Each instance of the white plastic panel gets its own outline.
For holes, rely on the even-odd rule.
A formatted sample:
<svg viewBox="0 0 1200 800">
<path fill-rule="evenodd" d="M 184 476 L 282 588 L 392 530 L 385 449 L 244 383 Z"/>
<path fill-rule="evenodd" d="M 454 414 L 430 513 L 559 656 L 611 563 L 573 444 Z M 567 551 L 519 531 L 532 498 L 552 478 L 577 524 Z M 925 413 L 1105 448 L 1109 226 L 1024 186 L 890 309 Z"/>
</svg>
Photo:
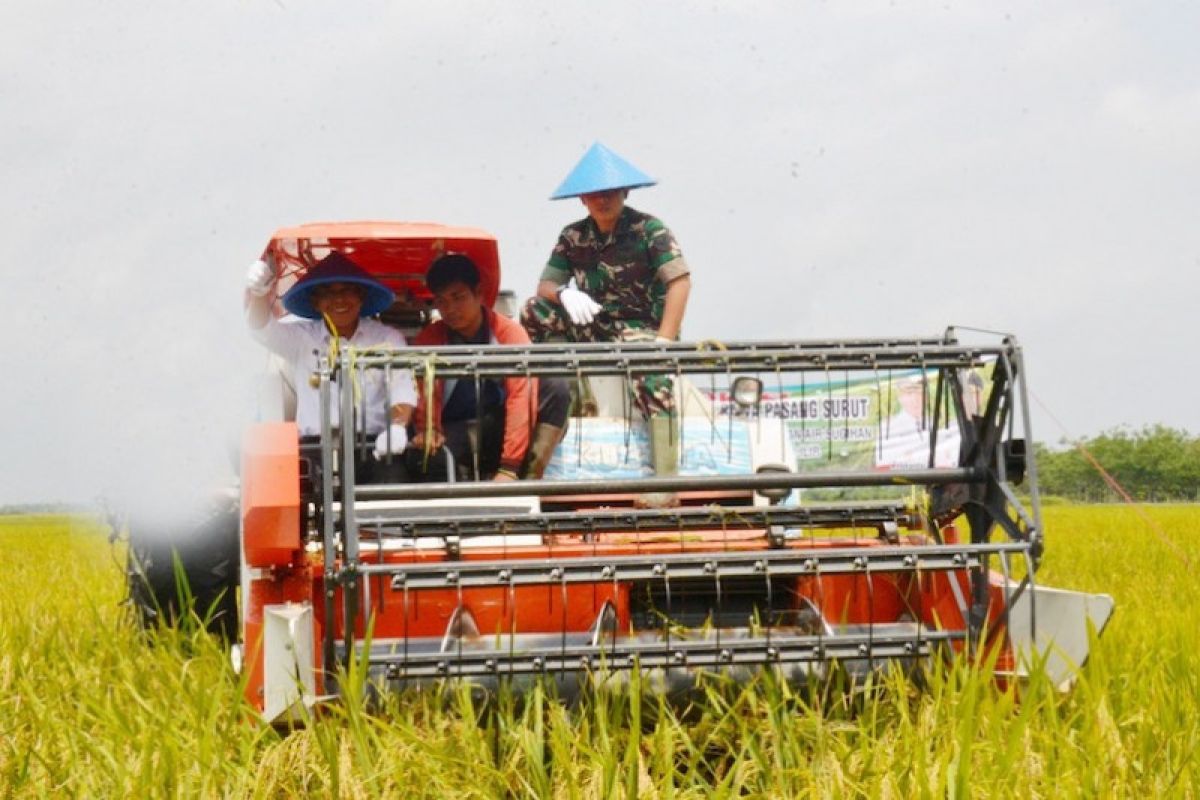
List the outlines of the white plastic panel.
<svg viewBox="0 0 1200 800">
<path fill-rule="evenodd" d="M 1009 616 L 1008 632 L 1017 660 L 1017 676 L 1027 678 L 1030 664 L 1044 657 L 1047 674 L 1061 691 L 1069 690 L 1090 653 L 1086 626 L 1089 619 L 1098 634 L 1104 630 L 1114 610 L 1114 601 L 1110 595 L 1092 594 L 1044 586 L 1031 590 L 1027 590 L 1015 602 Z M 1017 582 L 1009 582 L 1010 590 L 1016 592 Z M 1035 617 L 1031 617 L 1031 603 L 1035 604 Z"/>
<path fill-rule="evenodd" d="M 272 722 L 288 712 L 298 703 L 311 700 L 315 694 L 313 624 L 312 605 L 306 602 L 264 606 L 263 614 L 264 702 L 263 716 Z"/>
</svg>

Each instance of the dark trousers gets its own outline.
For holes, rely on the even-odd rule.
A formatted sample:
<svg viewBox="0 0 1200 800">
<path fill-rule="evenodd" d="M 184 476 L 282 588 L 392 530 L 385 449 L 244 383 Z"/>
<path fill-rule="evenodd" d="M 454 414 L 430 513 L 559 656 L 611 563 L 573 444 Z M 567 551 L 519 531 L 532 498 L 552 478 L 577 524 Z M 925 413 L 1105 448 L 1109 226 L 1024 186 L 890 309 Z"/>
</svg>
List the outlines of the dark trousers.
<svg viewBox="0 0 1200 800">
<path fill-rule="evenodd" d="M 411 480 L 406 454 L 396 454 L 378 461 L 375 457 L 373 451 L 375 436 L 369 436 L 356 443 L 354 454 L 354 480 L 356 484 L 385 483 L 405 483 Z M 318 470 L 321 460 L 320 438 L 316 436 L 301 436 L 299 442 L 300 446 L 301 474 L 302 485 Z"/>
<path fill-rule="evenodd" d="M 454 461 L 456 481 L 490 480 L 499 468 L 505 425 L 505 407 L 501 404 L 485 407 L 479 418 L 442 422 L 442 432 L 445 438 L 444 449 L 426 454 L 423 450 L 410 448 L 406 454 L 406 462 L 411 479 L 422 482 L 439 482 L 448 480 L 448 466 L 447 451 Z"/>
<path fill-rule="evenodd" d="M 460 420 L 442 423 L 446 449 L 428 455 L 421 450 L 411 449 L 406 453 L 407 470 L 411 479 L 423 482 L 447 480 L 447 449 L 454 461 L 456 481 L 490 480 L 499 469 L 504 437 L 506 411 L 503 403 L 486 407 L 480 419 Z M 535 425 L 546 424 L 561 428 L 566 427 L 570 409 L 570 394 L 568 381 L 560 378 L 539 380 L 539 404 Z"/>
<path fill-rule="evenodd" d="M 539 403 L 536 424 L 547 424 L 560 428 L 566 428 L 571 402 L 569 380 L 562 378 L 540 378 L 539 383 Z"/>
</svg>

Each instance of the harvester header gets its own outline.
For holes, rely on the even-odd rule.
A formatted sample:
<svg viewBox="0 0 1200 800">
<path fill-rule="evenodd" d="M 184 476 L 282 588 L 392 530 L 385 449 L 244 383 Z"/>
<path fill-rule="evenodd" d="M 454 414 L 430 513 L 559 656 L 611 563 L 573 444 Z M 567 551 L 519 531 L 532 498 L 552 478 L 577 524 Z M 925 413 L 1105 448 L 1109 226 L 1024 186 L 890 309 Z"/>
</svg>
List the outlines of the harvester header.
<svg viewBox="0 0 1200 800">
<path fill-rule="evenodd" d="M 397 688 L 455 679 L 488 688 L 546 678 L 568 695 L 602 675 L 638 668 L 666 691 L 685 689 L 706 673 L 743 678 L 766 668 L 798 683 L 823 678 L 836 665 L 857 677 L 890 662 L 913 668 L 930 658 L 997 648 L 1002 672 L 1018 675 L 1029 658 L 1054 646 L 1063 683 L 1086 653 L 1086 618 L 1101 628 L 1111 606 L 1107 599 L 1067 593 L 1066 612 L 1034 614 L 1039 597 L 1064 594 L 1035 582 L 1042 535 L 1022 388 L 1022 352 L 1012 337 L 989 345 L 964 345 L 949 335 L 939 339 L 413 348 L 398 352 L 344 350 L 322 362 L 319 378 L 325 414 L 340 403 L 340 419 L 355 419 L 354 383 L 369 371 L 411 369 L 418 377 L 480 381 L 515 373 L 611 384 L 596 417 L 573 419 L 575 442 L 541 481 L 358 484 L 353 472 L 368 442 L 349 426 L 327 432 L 309 457 L 296 451 L 305 517 L 288 562 L 257 565 L 272 570 L 264 586 L 281 587 L 281 574 L 299 569 L 311 576 L 297 595 L 279 594 L 258 606 L 267 617 L 276 609 L 301 610 L 303 644 L 288 651 L 314 654 L 297 672 L 314 694 L 336 687 L 336 666 L 364 657 L 375 682 Z M 787 421 L 755 413 L 764 385 L 801 384 L 801 401 L 844 399 L 855 377 L 867 376 L 880 417 L 899 375 L 921 377 L 925 420 L 921 463 L 886 465 L 838 456 L 840 422 L 826 414 L 827 460 L 822 469 L 799 469 Z M 675 375 L 681 410 L 679 475 L 658 478 L 633 471 L 596 478 L 593 452 L 621 461 L 637 460 L 638 421 L 622 400 L 625 386 L 641 374 Z M 697 384 L 718 379 L 738 398 L 743 413 L 718 416 Z M 683 508 L 635 510 L 631 499 L 647 490 L 681 492 Z M 987 375 L 981 405 L 964 398 L 968 372 Z M 953 440 L 957 453 L 948 463 L 940 459 L 939 437 Z M 588 444 L 615 434 L 620 446 L 590 452 Z M 1010 617 L 1025 614 L 1022 638 L 1015 636 Z M 1024 502 L 1012 488 L 1019 479 L 1031 484 Z M 703 466 L 743 464 L 740 472 Z M 260 534 L 247 525 L 246 542 Z"/>
</svg>

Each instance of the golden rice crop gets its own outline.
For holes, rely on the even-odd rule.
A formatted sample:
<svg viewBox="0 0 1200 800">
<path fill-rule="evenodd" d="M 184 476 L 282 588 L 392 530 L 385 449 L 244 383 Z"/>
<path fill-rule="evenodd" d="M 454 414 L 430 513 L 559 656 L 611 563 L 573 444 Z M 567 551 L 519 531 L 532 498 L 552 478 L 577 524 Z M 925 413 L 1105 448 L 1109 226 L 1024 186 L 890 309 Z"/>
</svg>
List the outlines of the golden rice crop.
<svg viewBox="0 0 1200 800">
<path fill-rule="evenodd" d="M 1118 611 L 1074 690 L 1064 697 L 1036 678 L 1020 694 L 998 689 L 984 673 L 959 664 L 933 669 L 920 688 L 898 676 L 884 676 L 867 693 L 802 696 L 767 679 L 741 688 L 713 686 L 689 709 L 668 707 L 632 688 L 600 692 L 579 708 L 567 708 L 536 691 L 523 701 L 480 704 L 463 693 L 394 696 L 368 714 L 352 696 L 290 735 L 261 725 L 241 699 L 239 683 L 220 647 L 198 632 L 162 632 L 148 643 L 123 614 L 120 557 L 100 523 L 80 517 L 0 517 L 0 795 L 105 797 L 322 796 L 351 797 L 791 797 L 1196 796 L 1200 790 L 1200 604 L 1193 602 L 1200 507 L 1053 506 L 1046 509 L 1048 540 L 1042 582 L 1115 595 Z"/>
</svg>

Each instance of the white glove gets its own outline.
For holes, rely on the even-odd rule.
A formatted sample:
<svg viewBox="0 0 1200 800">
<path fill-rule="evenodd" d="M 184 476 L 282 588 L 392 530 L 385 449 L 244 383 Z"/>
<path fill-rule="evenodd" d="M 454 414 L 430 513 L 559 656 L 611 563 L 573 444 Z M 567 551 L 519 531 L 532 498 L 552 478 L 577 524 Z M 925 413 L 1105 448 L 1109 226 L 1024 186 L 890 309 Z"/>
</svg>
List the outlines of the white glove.
<svg viewBox="0 0 1200 800">
<path fill-rule="evenodd" d="M 274 272 L 266 262 L 260 259 L 252 263 L 246 275 L 246 290 L 255 297 L 263 297 L 270 292 L 275 282 Z"/>
<path fill-rule="evenodd" d="M 393 422 L 389 428 L 378 435 L 375 442 L 374 453 L 376 459 L 381 460 L 389 454 L 400 454 L 405 450 L 407 443 L 407 432 L 405 426 Z M 390 450 L 388 440 L 390 430 Z"/>
<path fill-rule="evenodd" d="M 602 307 L 583 291 L 569 287 L 564 287 L 559 292 L 558 296 L 561 304 L 574 324 L 579 325 L 587 325 L 591 323 Z"/>
</svg>

